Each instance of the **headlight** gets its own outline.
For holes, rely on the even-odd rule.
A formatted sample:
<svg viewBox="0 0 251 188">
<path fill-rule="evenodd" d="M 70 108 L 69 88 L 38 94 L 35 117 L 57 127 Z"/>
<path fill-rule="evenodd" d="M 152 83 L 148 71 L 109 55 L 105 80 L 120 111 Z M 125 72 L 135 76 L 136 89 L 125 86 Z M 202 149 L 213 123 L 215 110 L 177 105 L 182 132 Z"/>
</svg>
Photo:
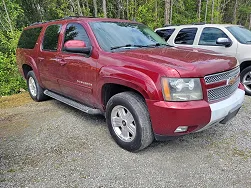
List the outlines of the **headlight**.
<svg viewBox="0 0 251 188">
<path fill-rule="evenodd" d="M 203 97 L 200 80 L 199 78 L 162 78 L 161 83 L 162 81 L 163 95 L 165 100 L 168 101 L 184 101 L 201 100 L 204 98 Z"/>
</svg>

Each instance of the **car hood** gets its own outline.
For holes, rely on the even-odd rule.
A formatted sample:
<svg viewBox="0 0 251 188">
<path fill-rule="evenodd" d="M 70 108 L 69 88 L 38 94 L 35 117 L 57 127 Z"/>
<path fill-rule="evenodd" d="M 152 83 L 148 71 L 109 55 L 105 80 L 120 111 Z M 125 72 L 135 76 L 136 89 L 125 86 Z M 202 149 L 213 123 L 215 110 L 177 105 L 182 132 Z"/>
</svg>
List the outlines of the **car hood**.
<svg viewBox="0 0 251 188">
<path fill-rule="evenodd" d="M 162 66 L 167 66 L 176 69 L 179 73 L 181 77 L 203 77 L 207 75 L 232 69 L 233 68 L 238 65 L 237 61 L 234 57 L 230 57 L 225 55 L 210 51 L 206 50 L 190 48 L 178 47 L 162 47 L 158 48 L 146 48 L 136 49 L 119 52 L 120 56 L 124 56 L 123 59 L 128 58 L 135 58 L 139 60 L 151 62 L 155 62 L 157 66 L 161 65 Z"/>
</svg>

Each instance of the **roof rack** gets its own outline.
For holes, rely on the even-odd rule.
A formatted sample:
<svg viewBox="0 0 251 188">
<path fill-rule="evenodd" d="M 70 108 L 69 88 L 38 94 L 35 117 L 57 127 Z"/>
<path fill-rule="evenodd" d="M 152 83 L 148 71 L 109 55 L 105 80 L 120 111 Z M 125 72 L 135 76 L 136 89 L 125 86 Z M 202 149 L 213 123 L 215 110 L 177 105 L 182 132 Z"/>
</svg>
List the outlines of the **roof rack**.
<svg viewBox="0 0 251 188">
<path fill-rule="evenodd" d="M 94 18 L 96 17 L 88 16 L 69 16 L 59 19 L 52 20 L 41 22 L 36 22 L 31 24 L 30 26 L 39 25 L 37 24 L 42 24 L 50 22 L 58 21 L 71 19 L 80 18 Z"/>
<path fill-rule="evenodd" d="M 180 25 L 178 24 L 167 24 L 165 25 L 163 26 L 165 27 L 178 26 Z"/>
<path fill-rule="evenodd" d="M 177 26 L 184 25 L 204 25 L 207 23 L 201 22 L 197 23 L 187 24 L 169 24 L 163 26 L 165 27 Z"/>
<path fill-rule="evenodd" d="M 205 25 L 207 23 L 203 22 L 198 22 L 200 23 L 192 23 L 192 25 Z"/>
</svg>

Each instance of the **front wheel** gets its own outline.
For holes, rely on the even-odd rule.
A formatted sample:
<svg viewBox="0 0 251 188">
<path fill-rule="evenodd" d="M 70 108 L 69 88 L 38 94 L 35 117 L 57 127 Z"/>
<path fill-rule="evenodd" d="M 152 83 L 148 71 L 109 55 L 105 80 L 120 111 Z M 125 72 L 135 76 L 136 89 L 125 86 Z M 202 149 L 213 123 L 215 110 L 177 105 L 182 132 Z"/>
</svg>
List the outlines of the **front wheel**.
<svg viewBox="0 0 251 188">
<path fill-rule="evenodd" d="M 43 93 L 44 91 L 40 86 L 35 75 L 33 71 L 29 71 L 27 75 L 27 84 L 29 93 L 32 99 L 38 102 L 41 101 L 46 100 L 48 97 Z"/>
<path fill-rule="evenodd" d="M 113 96 L 107 103 L 106 112 L 106 117 L 109 130 L 111 135 L 118 145 L 124 149 L 131 151 L 135 151 L 143 149 L 152 143 L 153 139 L 153 134 L 149 115 L 147 107 L 143 98 L 139 95 L 133 92 L 123 92 Z"/>
<path fill-rule="evenodd" d="M 251 95 L 251 66 L 250 66 L 246 68 L 241 72 L 241 81 L 243 84 L 245 88 L 245 91 L 247 95 Z"/>
</svg>

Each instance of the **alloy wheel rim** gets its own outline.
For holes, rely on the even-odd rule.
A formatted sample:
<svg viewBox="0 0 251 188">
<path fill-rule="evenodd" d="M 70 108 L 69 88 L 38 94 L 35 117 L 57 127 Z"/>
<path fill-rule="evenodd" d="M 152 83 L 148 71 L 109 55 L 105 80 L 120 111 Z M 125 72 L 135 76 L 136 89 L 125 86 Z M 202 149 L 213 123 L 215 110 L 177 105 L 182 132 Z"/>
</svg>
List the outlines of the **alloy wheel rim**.
<svg viewBox="0 0 251 188">
<path fill-rule="evenodd" d="M 111 121 L 112 127 L 115 133 L 122 141 L 126 142 L 130 142 L 135 138 L 136 134 L 136 126 L 134 118 L 130 111 L 126 108 L 123 106 L 119 105 L 114 107 L 111 113 Z"/>
<path fill-rule="evenodd" d="M 251 70 L 250 72 L 246 73 L 243 78 L 242 82 L 245 88 L 248 92 L 251 92 Z"/>
<path fill-rule="evenodd" d="M 31 76 L 28 81 L 29 84 L 29 88 L 31 95 L 35 97 L 37 94 L 37 90 L 36 86 L 35 81 Z"/>
</svg>

